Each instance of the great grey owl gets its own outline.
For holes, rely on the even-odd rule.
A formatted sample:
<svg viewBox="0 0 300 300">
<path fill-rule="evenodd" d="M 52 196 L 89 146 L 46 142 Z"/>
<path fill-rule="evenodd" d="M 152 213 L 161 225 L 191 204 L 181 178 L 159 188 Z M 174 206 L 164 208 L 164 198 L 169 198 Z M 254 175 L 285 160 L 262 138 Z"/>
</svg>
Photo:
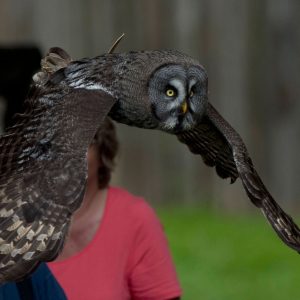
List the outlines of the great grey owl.
<svg viewBox="0 0 300 300">
<path fill-rule="evenodd" d="M 233 128 L 225 121 L 208 101 L 208 81 L 206 71 L 197 61 L 177 51 L 142 51 L 116 54 L 110 53 L 95 58 L 72 61 L 67 53 L 59 48 L 52 48 L 42 63 L 42 71 L 36 75 L 27 100 L 25 112 L 0 140 L 0 163 L 1 167 L 0 188 L 0 282 L 19 280 L 29 273 L 42 261 L 51 261 L 57 256 L 62 247 L 72 214 L 79 207 L 83 197 L 87 174 L 87 150 L 97 130 L 103 123 L 106 116 L 124 124 L 151 129 L 158 129 L 177 136 L 180 141 L 188 146 L 193 153 L 200 154 L 207 165 L 215 167 L 218 175 L 223 178 L 230 178 L 232 182 L 240 178 L 249 198 L 264 214 L 280 238 L 293 249 L 300 251 L 299 229 L 288 215 L 279 207 L 265 187 L 255 170 L 242 140 Z"/>
</svg>

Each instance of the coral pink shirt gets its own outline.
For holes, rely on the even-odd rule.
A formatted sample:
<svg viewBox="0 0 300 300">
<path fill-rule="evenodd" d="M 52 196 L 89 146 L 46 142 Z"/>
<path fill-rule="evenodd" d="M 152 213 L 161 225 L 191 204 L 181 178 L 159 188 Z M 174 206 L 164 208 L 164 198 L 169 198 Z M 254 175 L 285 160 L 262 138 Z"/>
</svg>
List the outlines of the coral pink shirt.
<svg viewBox="0 0 300 300">
<path fill-rule="evenodd" d="M 181 292 L 167 244 L 162 228 L 154 212 L 143 199 L 134 196 L 119 188 L 109 188 L 104 214 L 99 227 L 92 241 L 84 250 L 66 260 L 48 263 L 49 267 L 70 300 L 124 300 L 131 299 L 156 300 L 171 299 L 180 296 Z"/>
</svg>

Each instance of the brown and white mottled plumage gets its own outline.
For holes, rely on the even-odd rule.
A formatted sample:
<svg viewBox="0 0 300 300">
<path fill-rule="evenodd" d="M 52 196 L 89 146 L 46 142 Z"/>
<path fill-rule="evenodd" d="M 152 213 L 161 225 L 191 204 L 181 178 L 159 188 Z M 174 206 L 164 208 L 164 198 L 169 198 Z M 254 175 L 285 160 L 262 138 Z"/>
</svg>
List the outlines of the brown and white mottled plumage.
<svg viewBox="0 0 300 300">
<path fill-rule="evenodd" d="M 225 120 L 221 117 L 207 100 L 207 75 L 202 66 L 195 60 L 176 51 L 146 51 L 115 54 L 110 53 L 91 59 L 84 59 L 72 62 L 68 54 L 60 48 L 52 48 L 42 63 L 42 71 L 34 77 L 35 83 L 31 89 L 26 105 L 26 110 L 17 123 L 0 139 L 0 170 L 0 282 L 20 279 L 32 271 L 39 262 L 53 260 L 61 250 L 72 214 L 79 206 L 83 197 L 87 171 L 86 155 L 90 142 L 107 115 L 119 122 L 143 128 L 162 130 L 177 136 L 179 140 L 187 145 L 193 153 L 201 155 L 205 163 L 216 168 L 217 173 L 223 178 L 231 178 L 232 182 L 240 178 L 249 197 L 254 204 L 261 209 L 281 239 L 296 251 L 300 251 L 299 229 L 292 220 L 277 204 L 266 189 L 254 168 L 243 142 L 240 137 Z"/>
</svg>

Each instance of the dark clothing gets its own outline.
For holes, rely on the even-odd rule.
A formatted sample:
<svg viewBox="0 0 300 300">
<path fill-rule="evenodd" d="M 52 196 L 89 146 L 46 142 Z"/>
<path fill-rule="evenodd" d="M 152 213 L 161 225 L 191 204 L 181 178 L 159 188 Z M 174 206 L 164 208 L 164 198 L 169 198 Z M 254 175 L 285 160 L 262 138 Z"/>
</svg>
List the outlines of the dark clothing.
<svg viewBox="0 0 300 300">
<path fill-rule="evenodd" d="M 38 268 L 33 274 L 22 282 L 18 283 L 8 283 L 0 286 L 0 300 L 54 300 L 65 300 L 67 299 L 62 288 L 61 288 L 56 280 L 48 268 L 46 264 L 42 263 Z"/>
</svg>

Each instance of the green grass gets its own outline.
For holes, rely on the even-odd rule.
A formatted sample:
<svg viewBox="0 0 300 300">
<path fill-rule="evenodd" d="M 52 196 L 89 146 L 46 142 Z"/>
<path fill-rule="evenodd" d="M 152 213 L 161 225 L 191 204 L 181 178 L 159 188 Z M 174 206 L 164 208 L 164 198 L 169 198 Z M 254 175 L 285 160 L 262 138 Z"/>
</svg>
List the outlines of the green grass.
<svg viewBox="0 0 300 300">
<path fill-rule="evenodd" d="M 161 208 L 157 210 L 159 216 L 164 226 L 184 293 L 183 299 L 230 300 L 236 299 L 243 300 L 264 300 L 268 299 L 279 300 L 300 299 L 300 255 L 291 250 L 282 243 L 261 215 L 251 216 L 247 215 L 237 216 L 218 214 L 199 208 L 173 208 Z"/>
</svg>

